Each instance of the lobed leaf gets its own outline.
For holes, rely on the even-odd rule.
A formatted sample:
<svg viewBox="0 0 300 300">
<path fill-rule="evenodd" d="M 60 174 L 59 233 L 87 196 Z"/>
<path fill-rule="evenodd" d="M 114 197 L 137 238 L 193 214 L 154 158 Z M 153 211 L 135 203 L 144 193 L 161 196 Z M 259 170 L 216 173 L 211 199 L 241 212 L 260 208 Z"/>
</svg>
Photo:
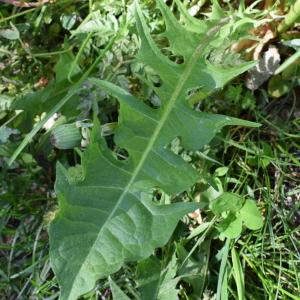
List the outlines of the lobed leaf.
<svg viewBox="0 0 300 300">
<path fill-rule="evenodd" d="M 162 84 L 159 88 L 148 82 L 161 100 L 162 105 L 157 109 L 152 109 L 129 93 L 111 83 L 91 78 L 92 82 L 120 101 L 119 123 L 115 136 L 115 141 L 118 146 L 127 150 L 129 157 L 126 161 L 117 161 L 100 137 L 100 128 L 96 121 L 92 134 L 92 141 L 82 157 L 82 179 L 76 179 L 61 165 L 57 164 L 57 177 L 55 187 L 59 200 L 59 210 L 49 229 L 51 246 L 50 253 L 52 266 L 61 287 L 61 300 L 72 300 L 91 290 L 99 278 L 103 278 L 117 271 L 126 262 L 144 259 L 151 255 L 155 248 L 163 246 L 168 240 L 180 218 L 197 207 L 196 203 L 177 203 L 169 205 L 157 205 L 151 201 L 151 191 L 158 186 L 171 196 L 185 190 L 197 181 L 200 175 L 192 166 L 169 150 L 168 146 L 174 138 L 180 137 L 183 146 L 187 149 L 199 149 L 210 141 L 221 128 L 227 125 L 236 125 L 257 126 L 257 124 L 224 116 L 194 111 L 188 104 L 188 93 L 199 86 L 205 93 L 211 93 L 253 65 L 249 63 L 238 66 L 224 68 L 210 63 L 207 58 L 210 43 L 218 41 L 217 28 L 213 28 L 207 35 L 190 31 L 176 20 L 162 0 L 158 2 L 166 23 L 165 35 L 170 43 L 170 48 L 174 54 L 182 56 L 185 62 L 178 65 L 162 53 L 151 37 L 140 8 L 136 5 L 136 20 L 141 43 L 138 59 L 150 67 L 160 77 Z"/>
</svg>

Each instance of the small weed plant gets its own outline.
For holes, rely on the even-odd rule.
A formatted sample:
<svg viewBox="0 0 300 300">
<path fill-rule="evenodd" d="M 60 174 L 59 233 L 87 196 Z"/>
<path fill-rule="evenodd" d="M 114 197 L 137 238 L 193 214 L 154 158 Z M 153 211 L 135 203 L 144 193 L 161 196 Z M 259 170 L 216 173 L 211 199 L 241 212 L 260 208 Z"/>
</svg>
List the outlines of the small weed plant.
<svg viewBox="0 0 300 300">
<path fill-rule="evenodd" d="M 0 79 L 0 165 L 2 169 L 0 191 L 0 294 L 6 299 L 56 299 L 159 300 L 298 299 L 299 281 L 299 215 L 296 203 L 299 199 L 299 112 L 296 89 L 299 85 L 299 40 L 288 35 L 299 15 L 299 1 L 294 1 L 285 21 L 278 17 L 286 7 L 272 1 L 258 1 L 249 5 L 241 1 L 154 1 L 75 1 L 78 5 L 68 0 L 31 2 L 5 0 L 1 10 L 0 29 L 0 69 L 3 73 Z M 279 120 L 293 98 L 290 113 L 285 115 L 286 123 Z M 279 66 L 279 52 L 288 58 Z"/>
</svg>

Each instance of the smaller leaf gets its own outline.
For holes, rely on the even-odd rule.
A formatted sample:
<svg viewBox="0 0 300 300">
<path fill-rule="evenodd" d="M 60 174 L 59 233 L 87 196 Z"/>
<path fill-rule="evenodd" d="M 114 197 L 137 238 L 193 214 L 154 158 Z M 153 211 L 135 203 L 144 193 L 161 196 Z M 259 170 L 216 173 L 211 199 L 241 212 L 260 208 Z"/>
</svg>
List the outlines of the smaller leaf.
<svg viewBox="0 0 300 300">
<path fill-rule="evenodd" d="M 160 282 L 160 278 L 161 266 L 159 261 L 156 257 L 152 256 L 138 263 L 137 272 L 137 278 L 139 289 L 144 300 L 151 300 L 157 298 L 158 291 Z"/>
<path fill-rule="evenodd" d="M 72 13 L 70 14 L 62 14 L 60 18 L 61 24 L 62 22 L 62 27 L 67 30 L 71 30 L 74 26 L 76 22 L 77 18 L 77 17 L 76 13 Z"/>
<path fill-rule="evenodd" d="M 109 280 L 109 281 L 113 297 L 113 300 L 130 300 L 130 299 L 118 286 L 110 277 Z"/>
<path fill-rule="evenodd" d="M 226 175 L 229 169 L 228 167 L 220 167 L 216 169 L 214 173 L 214 175 L 218 177 L 222 177 L 222 176 Z"/>
<path fill-rule="evenodd" d="M 187 239 L 191 239 L 194 238 L 194 237 L 199 235 L 205 231 L 211 224 L 210 222 L 205 222 L 201 224 L 192 230 L 190 234 Z"/>
<path fill-rule="evenodd" d="M 218 198 L 223 192 L 223 188 L 221 180 L 217 177 L 215 177 L 210 180 L 209 182 L 210 186 L 208 189 L 201 193 L 201 202 L 207 204 Z"/>
<path fill-rule="evenodd" d="M 12 28 L 10 29 L 1 29 L 0 32 L 0 37 L 2 37 L 9 40 L 15 40 L 19 39 L 20 35 L 18 30 L 16 28 Z"/>
<path fill-rule="evenodd" d="M 218 228 L 221 232 L 221 237 L 225 237 L 231 239 L 237 238 L 241 233 L 242 231 L 242 219 L 240 215 L 240 214 L 235 215 L 231 214 L 219 224 Z"/>
<path fill-rule="evenodd" d="M 239 211 L 243 205 L 244 201 L 242 197 L 238 196 L 237 194 L 225 192 L 220 196 L 213 201 L 211 205 L 211 210 L 212 210 L 214 214 L 219 215 L 223 213 L 224 212 L 229 211 L 233 213 L 235 213 Z"/>
<path fill-rule="evenodd" d="M 79 68 L 78 64 L 74 64 L 75 57 L 74 57 L 72 53 L 68 52 L 60 55 L 59 59 L 55 67 L 56 78 L 56 82 L 61 82 L 66 79 L 68 78 L 68 74 L 71 70 L 71 76 L 75 76 L 81 72 L 80 66 Z"/>
<path fill-rule="evenodd" d="M 102 38 L 110 36 L 115 33 L 118 29 L 118 22 L 116 18 L 113 14 L 108 14 L 106 18 L 103 17 L 99 11 L 95 11 L 90 14 L 88 18 L 87 18 L 74 30 L 72 30 L 72 35 L 76 35 L 84 33 L 95 33 L 100 34 Z"/>
<path fill-rule="evenodd" d="M 241 209 L 240 212 L 241 218 L 243 221 L 246 227 L 252 230 L 256 230 L 260 229 L 263 225 L 263 220 L 260 212 L 254 200 L 247 200 L 244 205 Z"/>
<path fill-rule="evenodd" d="M 174 278 L 164 283 L 163 287 L 160 290 L 157 300 L 178 300 L 178 291 L 176 288 L 176 286 L 179 280 L 179 278 Z"/>
<path fill-rule="evenodd" d="M 211 240 L 209 239 L 200 244 L 197 248 L 195 255 L 193 256 L 184 248 L 183 244 L 178 243 L 176 246 L 176 250 L 178 258 L 179 263 L 181 267 L 178 272 L 179 277 L 185 282 L 192 286 L 194 292 L 190 295 L 191 299 L 198 299 L 198 296 L 203 294 L 203 293 L 207 279 L 209 261 L 211 248 Z"/>
<path fill-rule="evenodd" d="M 178 300 L 178 290 L 175 288 L 180 278 L 176 277 L 177 267 L 177 261 L 175 253 L 165 269 L 162 264 L 158 259 L 153 256 L 140 262 L 138 265 L 137 273 L 139 288 L 143 300 Z"/>
</svg>

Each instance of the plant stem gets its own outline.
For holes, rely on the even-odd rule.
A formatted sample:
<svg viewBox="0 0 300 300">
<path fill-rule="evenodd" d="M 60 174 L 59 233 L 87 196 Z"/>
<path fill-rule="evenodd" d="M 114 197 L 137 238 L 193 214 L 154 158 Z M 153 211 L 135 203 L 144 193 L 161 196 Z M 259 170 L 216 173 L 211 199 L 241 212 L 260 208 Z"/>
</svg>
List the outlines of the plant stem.
<svg viewBox="0 0 300 300">
<path fill-rule="evenodd" d="M 21 143 L 15 151 L 11 157 L 8 162 L 9 167 L 15 160 L 22 151 L 42 127 L 52 116 L 54 113 L 58 112 L 79 89 L 82 84 L 88 77 L 99 63 L 102 59 L 106 52 L 113 46 L 114 42 L 120 34 L 117 34 L 108 44 L 98 57 L 94 62 L 82 76 L 69 90 L 67 94 L 53 107 L 43 119 L 36 124 L 33 128 L 25 137 Z"/>
<path fill-rule="evenodd" d="M 297 0 L 293 6 L 291 7 L 289 11 L 285 17 L 284 21 L 279 25 L 278 30 L 279 33 L 283 33 L 293 26 L 294 24 L 300 16 L 300 0 Z"/>
<path fill-rule="evenodd" d="M 23 11 L 19 13 L 13 14 L 7 17 L 0 19 L 0 23 L 5 22 L 9 20 L 14 19 L 18 17 L 31 12 L 37 9 L 41 9 L 39 8 L 30 8 L 30 9 Z"/>
<path fill-rule="evenodd" d="M 297 52 L 296 52 L 286 60 L 276 69 L 274 74 L 276 75 L 277 74 L 281 73 L 283 71 L 298 60 L 300 56 L 300 49 L 298 49 Z"/>
</svg>

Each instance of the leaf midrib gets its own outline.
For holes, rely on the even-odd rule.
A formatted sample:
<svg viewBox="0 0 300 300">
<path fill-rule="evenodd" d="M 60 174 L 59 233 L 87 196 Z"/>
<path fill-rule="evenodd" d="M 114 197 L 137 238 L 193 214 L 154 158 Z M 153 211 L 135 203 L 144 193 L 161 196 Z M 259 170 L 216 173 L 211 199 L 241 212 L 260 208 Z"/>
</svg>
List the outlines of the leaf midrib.
<svg viewBox="0 0 300 300">
<path fill-rule="evenodd" d="M 169 102 L 167 104 L 165 110 L 162 115 L 161 120 L 157 125 L 140 160 L 133 172 L 132 176 L 118 200 L 112 211 L 108 216 L 106 220 L 102 226 L 92 246 L 91 246 L 85 259 L 81 266 L 85 264 L 91 251 L 95 246 L 101 235 L 103 230 L 112 218 L 122 202 L 124 198 L 130 190 L 145 162 L 163 127 L 174 107 L 174 105 L 178 98 L 194 66 L 194 64 L 200 56 L 203 49 L 206 48 L 206 43 L 202 41 L 199 46 L 195 49 L 194 53 L 188 61 L 183 73 L 178 79 L 178 83 L 175 88 L 174 92 L 173 92 Z M 74 278 L 73 283 L 76 281 L 78 275 Z M 82 266 L 81 268 L 77 274 L 80 274 Z"/>
</svg>

